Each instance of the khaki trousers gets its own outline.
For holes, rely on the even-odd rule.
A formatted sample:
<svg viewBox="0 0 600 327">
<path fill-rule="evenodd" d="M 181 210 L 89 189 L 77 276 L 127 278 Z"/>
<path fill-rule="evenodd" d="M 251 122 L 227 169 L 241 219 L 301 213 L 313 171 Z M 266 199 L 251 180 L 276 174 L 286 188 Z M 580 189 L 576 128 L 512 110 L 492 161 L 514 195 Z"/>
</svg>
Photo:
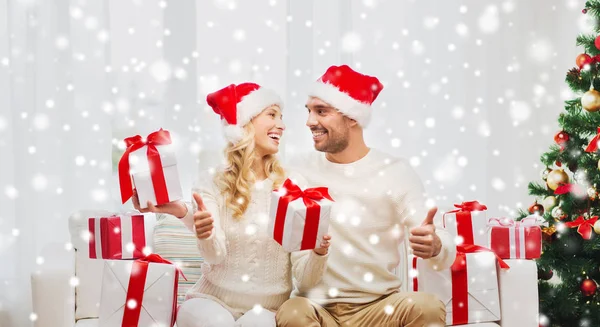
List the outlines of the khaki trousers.
<svg viewBox="0 0 600 327">
<path fill-rule="evenodd" d="M 321 306 L 303 297 L 291 298 L 280 307 L 276 315 L 277 326 L 286 327 L 336 327 L 340 326 L 363 327 L 444 327 L 446 315 L 444 304 L 433 294 L 408 292 L 406 293 L 394 293 L 382 297 L 372 302 L 363 304 L 345 303 L 337 303 Z"/>
</svg>

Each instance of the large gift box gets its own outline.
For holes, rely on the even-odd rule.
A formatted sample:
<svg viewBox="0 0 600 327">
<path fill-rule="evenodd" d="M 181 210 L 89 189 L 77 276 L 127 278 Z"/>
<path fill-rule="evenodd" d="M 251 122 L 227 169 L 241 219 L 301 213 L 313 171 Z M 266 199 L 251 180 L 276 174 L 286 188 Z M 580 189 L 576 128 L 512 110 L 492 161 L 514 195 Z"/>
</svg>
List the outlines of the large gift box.
<svg viewBox="0 0 600 327">
<path fill-rule="evenodd" d="M 135 259 L 144 257 L 152 252 L 152 239 L 153 229 L 156 222 L 155 214 L 150 213 L 145 214 L 123 214 L 104 217 L 92 217 L 88 218 L 88 246 L 90 259 Z"/>
<path fill-rule="evenodd" d="M 176 318 L 178 280 L 180 272 L 178 268 L 170 262 L 155 254 L 145 257 L 146 258 L 133 261 L 118 260 L 105 262 L 103 275 L 99 316 L 99 325 L 103 327 L 128 327 L 147 326 L 166 327 L 174 325 Z"/>
<path fill-rule="evenodd" d="M 470 323 L 499 321 L 501 318 L 497 270 L 497 261 L 503 269 L 508 267 L 500 258 L 498 262 L 496 255 L 483 247 L 472 245 L 459 245 L 456 259 L 451 268 L 437 271 L 421 258 L 412 257 L 412 267 L 411 276 L 413 280 L 413 291 L 425 292 L 435 294 L 444 304 L 446 308 L 446 324 L 451 325 L 458 325 Z"/>
<path fill-rule="evenodd" d="M 288 252 L 318 248 L 328 230 L 331 210 L 333 200 L 328 193 L 328 189 L 324 187 L 310 188 L 303 190 L 289 179 L 287 179 L 281 188 L 272 193 L 270 212 L 269 232 L 278 243 Z"/>
<path fill-rule="evenodd" d="M 520 221 L 516 221 L 506 218 L 493 218 L 488 221 L 489 231 L 489 248 L 493 251 L 501 258 L 506 259 L 535 259 L 541 257 L 542 239 L 542 234 L 538 219 L 530 216 L 525 218 Z"/>
<path fill-rule="evenodd" d="M 456 210 L 446 212 L 443 216 L 443 225 L 449 233 L 454 236 L 455 244 L 473 244 L 485 247 L 488 247 L 487 232 L 487 222 L 486 213 L 487 207 L 476 201 L 471 201 L 469 202 L 464 202 L 461 204 L 455 204 Z"/>
<path fill-rule="evenodd" d="M 136 188 L 141 208 L 146 208 L 148 200 L 155 205 L 159 205 L 182 199 L 182 189 L 177 168 L 177 163 L 169 132 L 161 129 L 148 135 L 145 139 L 138 135 L 125 139 L 126 149 L 119 162 L 119 179 L 122 202 L 125 203 L 133 194 L 133 186 Z"/>
</svg>

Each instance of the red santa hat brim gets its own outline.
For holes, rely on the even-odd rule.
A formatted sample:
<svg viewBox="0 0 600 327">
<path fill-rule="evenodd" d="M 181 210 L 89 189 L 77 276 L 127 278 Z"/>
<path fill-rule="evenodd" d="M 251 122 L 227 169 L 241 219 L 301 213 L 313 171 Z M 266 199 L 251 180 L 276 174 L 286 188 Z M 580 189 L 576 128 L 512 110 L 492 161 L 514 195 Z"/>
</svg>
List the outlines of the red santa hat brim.
<svg viewBox="0 0 600 327">
<path fill-rule="evenodd" d="M 313 84 L 311 91 L 309 92 L 309 96 L 318 98 L 334 107 L 339 111 L 348 117 L 357 121 L 364 129 L 370 122 L 372 109 L 370 104 L 360 102 L 353 98 L 348 94 L 341 91 L 334 85 L 320 81 L 318 81 Z"/>
</svg>

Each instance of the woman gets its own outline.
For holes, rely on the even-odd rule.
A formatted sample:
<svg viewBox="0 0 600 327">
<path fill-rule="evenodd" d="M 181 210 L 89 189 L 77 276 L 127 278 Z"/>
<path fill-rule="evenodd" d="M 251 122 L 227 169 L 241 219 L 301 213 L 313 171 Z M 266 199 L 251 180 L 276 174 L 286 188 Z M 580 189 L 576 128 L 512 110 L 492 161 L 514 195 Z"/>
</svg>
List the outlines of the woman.
<svg viewBox="0 0 600 327">
<path fill-rule="evenodd" d="M 276 156 L 285 127 L 282 121 L 281 100 L 275 93 L 251 82 L 226 87 L 207 96 L 207 101 L 214 111 L 221 116 L 228 145 L 225 150 L 227 166 L 201 187 L 194 187 L 192 204 L 178 201 L 159 206 L 148 203 L 148 209 L 140 209 L 135 196 L 134 203 L 137 210 L 171 214 L 181 219 L 187 227 L 197 235 L 199 251 L 206 261 L 202 267 L 203 274 L 199 281 L 191 288 L 178 312 L 177 327 L 222 326 L 275 326 L 275 312 L 289 297 L 292 287 L 290 254 L 284 251 L 267 231 L 268 217 L 272 190 L 282 185 L 286 175 Z M 325 235 L 321 248 L 313 250 L 304 262 L 296 263 L 294 275 L 300 277 L 296 282 L 306 287 L 312 287 L 319 282 L 325 269 L 330 237 Z"/>
</svg>

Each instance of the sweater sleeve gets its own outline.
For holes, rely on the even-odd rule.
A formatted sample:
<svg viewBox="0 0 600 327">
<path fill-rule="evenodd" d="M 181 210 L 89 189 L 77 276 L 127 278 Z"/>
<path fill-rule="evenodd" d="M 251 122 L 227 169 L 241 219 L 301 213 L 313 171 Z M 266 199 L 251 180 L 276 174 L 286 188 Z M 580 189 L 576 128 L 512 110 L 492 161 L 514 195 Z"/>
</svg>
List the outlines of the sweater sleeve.
<svg viewBox="0 0 600 327">
<path fill-rule="evenodd" d="M 293 276 L 296 281 L 296 286 L 300 292 L 306 291 L 316 286 L 321 280 L 326 270 L 327 264 L 328 254 L 322 256 L 316 253 L 312 250 L 305 250 L 291 253 L 292 272 Z"/>
<path fill-rule="evenodd" d="M 424 187 L 416 172 L 411 167 L 404 163 L 401 169 L 399 189 L 394 195 L 394 201 L 400 224 L 405 226 L 407 238 L 411 228 L 419 226 L 426 217 L 428 210 L 426 203 Z M 451 236 L 440 223 L 438 219 L 434 219 L 436 234 L 440 239 L 441 243 L 441 248 L 440 253 L 436 256 L 426 260 L 432 269 L 439 270 L 449 268 L 455 260 L 456 250 L 453 240 Z"/>
<path fill-rule="evenodd" d="M 211 213 L 213 220 L 213 233 L 206 239 L 197 239 L 197 245 L 200 253 L 207 263 L 213 264 L 217 264 L 221 263 L 227 254 L 226 237 L 221 226 L 221 221 L 219 201 L 219 195 L 211 179 L 204 177 L 192 187 L 192 193 L 198 193 L 202 198 L 203 202 L 207 209 Z M 181 219 L 186 227 L 195 234 L 194 214 L 197 210 L 197 205 L 193 197 L 191 202 L 185 204 L 188 210 L 187 214 Z"/>
</svg>

